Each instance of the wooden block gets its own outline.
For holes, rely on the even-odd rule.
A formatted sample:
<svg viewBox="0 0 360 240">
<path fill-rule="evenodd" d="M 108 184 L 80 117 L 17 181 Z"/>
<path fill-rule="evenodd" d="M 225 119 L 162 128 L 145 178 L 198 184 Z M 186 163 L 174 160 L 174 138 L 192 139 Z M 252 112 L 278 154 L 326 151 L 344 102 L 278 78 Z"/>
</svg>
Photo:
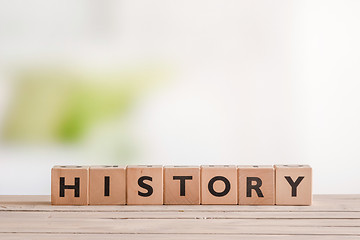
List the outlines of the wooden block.
<svg viewBox="0 0 360 240">
<path fill-rule="evenodd" d="M 53 166 L 51 173 L 51 204 L 56 205 L 88 205 L 88 183 L 89 167 L 85 166 Z"/>
<path fill-rule="evenodd" d="M 276 185 L 276 205 L 311 205 L 312 201 L 312 170 L 310 166 L 306 165 L 275 165 Z"/>
<path fill-rule="evenodd" d="M 201 204 L 205 205 L 210 204 L 237 204 L 237 171 L 236 166 L 230 165 L 205 165 L 201 167 Z"/>
<path fill-rule="evenodd" d="M 200 166 L 164 166 L 164 204 L 170 204 L 185 205 L 189 204 L 198 205 L 200 204 Z"/>
<path fill-rule="evenodd" d="M 275 205 L 275 172 L 273 166 L 261 165 L 244 165 L 242 166 L 238 166 L 238 172 L 239 200 L 239 205 Z"/>
<path fill-rule="evenodd" d="M 127 166 L 127 205 L 163 205 L 163 167 L 154 165 L 134 165 L 132 166 Z"/>
<path fill-rule="evenodd" d="M 92 166 L 89 170 L 89 205 L 125 205 L 126 201 L 126 170 L 125 166 Z"/>
</svg>

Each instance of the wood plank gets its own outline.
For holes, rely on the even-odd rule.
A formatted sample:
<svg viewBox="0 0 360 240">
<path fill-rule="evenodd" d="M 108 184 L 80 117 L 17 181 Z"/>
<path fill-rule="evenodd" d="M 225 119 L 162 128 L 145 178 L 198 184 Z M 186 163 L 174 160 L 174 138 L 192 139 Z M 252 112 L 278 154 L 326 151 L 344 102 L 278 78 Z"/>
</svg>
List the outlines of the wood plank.
<svg viewBox="0 0 360 240">
<path fill-rule="evenodd" d="M 241 212 L 247 211 L 250 212 L 299 212 L 360 212 L 360 195 L 346 195 L 342 196 L 324 195 L 315 195 L 313 205 L 309 206 L 250 206 L 228 205 L 203 205 L 199 206 L 195 205 L 177 205 L 143 206 L 51 206 L 49 196 L 0 196 L 0 211 L 65 211 L 76 212 L 85 211 L 122 212 L 126 211 L 130 212 L 134 211 L 145 212 L 156 212 L 160 211 L 165 212 L 183 211 L 204 212 L 218 212 L 216 211 Z"/>
<path fill-rule="evenodd" d="M 316 212 L 318 213 L 310 212 L 220 212 L 188 212 L 184 211 L 174 212 L 157 212 L 155 215 L 154 212 L 59 212 L 37 211 L 33 212 L 21 211 L 4 211 L 0 213 L 0 219 L 19 218 L 29 219 L 34 218 L 88 218 L 99 219 L 103 218 L 116 219 L 340 219 L 338 220 L 347 219 L 358 219 L 360 222 L 360 212 Z"/>
<path fill-rule="evenodd" d="M 161 219 L 144 220 L 142 219 L 50 219 L 32 219 L 31 221 L 19 219 L 3 219 L 0 223 L 0 233 L 24 232 L 43 233 L 101 233 L 105 234 L 120 233 L 126 234 L 135 233 L 165 233 L 180 234 L 184 233 L 193 234 L 209 233 L 214 234 L 267 234 L 269 235 L 280 234 L 297 235 L 295 234 L 327 235 L 331 234 L 344 235 L 353 235 L 360 236 L 360 227 L 355 222 L 356 220 L 352 222 L 348 221 L 347 222 L 341 221 L 337 223 L 333 222 L 326 223 L 326 220 L 318 220 L 312 221 L 308 220 L 296 221 L 295 219 L 293 224 L 290 220 L 280 222 L 272 220 L 260 221 L 255 220 L 247 222 L 236 219 L 175 219 L 177 220 Z"/>
<path fill-rule="evenodd" d="M 146 239 L 153 240 L 166 240 L 170 239 L 177 240 L 191 239 L 206 240 L 216 240 L 220 239 L 235 240 L 241 239 L 254 240 L 321 240 L 353 240 L 360 239 L 360 236 L 343 236 L 337 235 L 333 236 L 325 235 L 270 235 L 259 235 L 237 234 L 106 234 L 105 236 L 102 234 L 61 234 L 57 233 L 57 234 L 22 233 L 0 233 L 0 239 L 16 240 L 20 239 L 35 240 L 41 240 L 45 239 L 47 240 L 70 239 L 84 240 L 103 239 L 108 239 L 110 240 L 115 239 L 124 240 L 122 239 L 142 240 Z"/>
<path fill-rule="evenodd" d="M 61 222 L 65 221 L 70 222 L 75 222 L 92 219 L 92 223 L 96 221 L 101 222 L 104 220 L 111 220 L 115 223 L 116 221 L 123 222 L 123 220 L 131 220 L 148 221 L 145 219 L 133 218 L 135 219 L 124 218 L 120 216 L 98 216 L 98 214 L 78 213 L 71 214 L 67 213 L 52 213 L 48 214 L 40 213 L 14 213 L 8 214 L 0 213 L 0 223 L 5 224 L 11 221 L 18 221 L 18 223 L 27 222 L 41 223 L 45 221 L 50 222 L 52 221 L 57 222 Z M 326 227 L 331 226 L 335 227 L 339 226 L 350 227 L 360 227 L 360 223 L 359 219 L 286 219 L 274 219 L 270 218 L 256 219 L 249 219 L 245 218 L 241 219 L 237 218 L 236 222 L 242 226 L 257 226 L 261 225 L 272 226 L 311 226 Z M 214 220 L 218 220 L 219 223 L 225 222 L 222 220 L 235 220 L 233 219 L 229 219 L 211 218 L 207 219 L 201 218 L 182 218 L 170 219 L 172 218 L 164 219 L 157 219 L 147 219 L 151 221 L 162 220 L 176 221 L 177 220 L 181 221 L 188 220 L 200 220 L 196 222 Z"/>
<path fill-rule="evenodd" d="M 186 205 L 162 206 L 51 206 L 49 196 L 0 196 L 0 239 L 97 239 L 101 238 L 112 239 L 169 239 L 218 239 L 223 236 L 229 239 L 282 239 L 360 239 L 360 195 L 315 195 L 313 206 L 242 206 L 204 205 L 200 206 Z"/>
</svg>

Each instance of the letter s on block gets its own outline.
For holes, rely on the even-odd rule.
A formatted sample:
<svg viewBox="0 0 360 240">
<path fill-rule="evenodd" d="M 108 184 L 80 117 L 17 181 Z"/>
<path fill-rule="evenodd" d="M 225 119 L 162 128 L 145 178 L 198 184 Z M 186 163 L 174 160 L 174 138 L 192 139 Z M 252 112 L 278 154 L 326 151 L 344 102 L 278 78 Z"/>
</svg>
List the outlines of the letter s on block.
<svg viewBox="0 0 360 240">
<path fill-rule="evenodd" d="M 138 179 L 138 185 L 143 188 L 147 190 L 148 191 L 144 193 L 139 191 L 138 190 L 138 195 L 144 197 L 148 197 L 152 195 L 153 194 L 153 190 L 152 186 L 148 185 L 149 184 L 144 183 L 145 180 L 152 181 L 152 177 L 148 176 L 143 176 Z"/>
</svg>

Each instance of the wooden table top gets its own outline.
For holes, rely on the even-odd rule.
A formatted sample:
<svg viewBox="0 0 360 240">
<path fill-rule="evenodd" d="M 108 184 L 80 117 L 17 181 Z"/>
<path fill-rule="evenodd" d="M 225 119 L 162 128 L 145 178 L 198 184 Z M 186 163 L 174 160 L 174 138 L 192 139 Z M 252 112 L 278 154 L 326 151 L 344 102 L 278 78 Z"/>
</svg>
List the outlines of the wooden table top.
<svg viewBox="0 0 360 240">
<path fill-rule="evenodd" d="M 304 239 L 360 239 L 360 195 L 314 195 L 313 206 L 261 206 L 217 205 L 131 206 L 50 206 L 50 196 L 0 196 L 0 239 L 145 239 L 224 239 L 228 240 L 239 239 L 261 240 L 266 239 L 280 240 L 287 239 L 297 240 Z"/>
</svg>

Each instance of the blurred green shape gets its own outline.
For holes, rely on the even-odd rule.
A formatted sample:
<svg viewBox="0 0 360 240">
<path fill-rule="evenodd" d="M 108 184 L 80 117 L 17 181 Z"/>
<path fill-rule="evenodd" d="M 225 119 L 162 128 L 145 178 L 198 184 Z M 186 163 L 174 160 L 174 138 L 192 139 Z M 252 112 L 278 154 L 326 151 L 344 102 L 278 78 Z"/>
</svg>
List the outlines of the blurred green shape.
<svg viewBox="0 0 360 240">
<path fill-rule="evenodd" d="M 128 112 L 137 100 L 141 96 L 163 77 L 164 73 L 155 69 L 136 69 L 118 73 L 106 74 L 85 74 L 74 71 L 49 69 L 47 70 L 29 70 L 21 72 L 18 77 L 15 97 L 8 113 L 3 131 L 3 139 L 8 142 L 56 142 L 69 143 L 78 141 L 85 136 L 92 127 L 101 122 L 114 118 L 121 118 Z"/>
</svg>

